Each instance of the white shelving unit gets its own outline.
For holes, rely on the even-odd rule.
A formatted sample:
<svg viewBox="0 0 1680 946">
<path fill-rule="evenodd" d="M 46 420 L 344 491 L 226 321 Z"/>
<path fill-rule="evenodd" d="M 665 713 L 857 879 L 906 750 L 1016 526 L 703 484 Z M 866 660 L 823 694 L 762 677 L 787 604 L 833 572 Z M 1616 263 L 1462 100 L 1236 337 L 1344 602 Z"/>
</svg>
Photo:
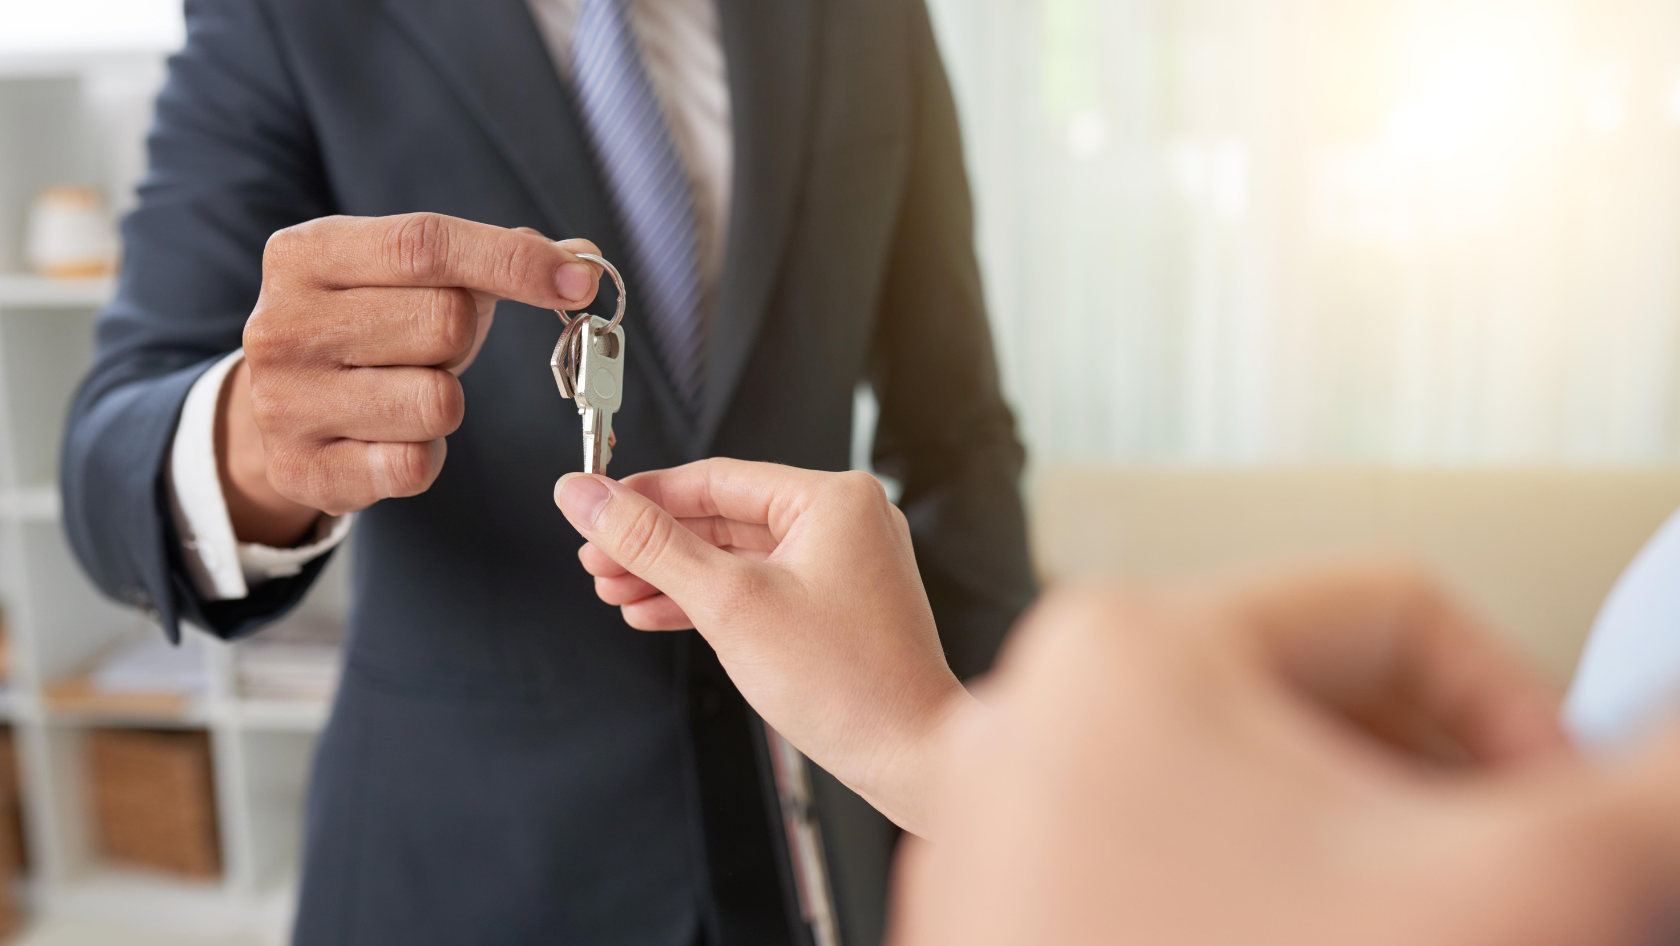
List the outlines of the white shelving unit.
<svg viewBox="0 0 1680 946">
<path fill-rule="evenodd" d="M 141 168 L 140 143 L 161 69 L 161 54 L 123 53 L 0 57 L 0 250 L 0 592 L 11 650 L 11 675 L 0 695 L 0 721 L 14 728 L 22 773 L 31 912 L 37 917 L 86 919 L 156 935 L 239 936 L 279 944 L 288 934 L 295 892 L 304 786 L 326 705 L 247 700 L 235 691 L 235 646 L 188 630 L 206 672 L 203 692 L 166 711 L 66 710 L 50 693 L 54 683 L 87 670 L 93 660 L 126 639 L 161 633 L 139 614 L 104 599 L 84 576 L 71 553 L 61 527 L 57 476 L 63 423 L 71 397 L 91 358 L 93 316 L 114 290 L 109 280 L 63 282 L 23 275 L 21 239 L 26 205 L 41 188 L 58 183 L 101 185 L 120 208 Z M 101 863 L 93 844 L 83 738 L 91 727 L 198 728 L 210 733 L 223 875 L 218 882 L 191 881 L 118 869 Z M 342 566 L 334 565 L 299 611 L 304 620 L 342 615 L 346 593 Z"/>
</svg>

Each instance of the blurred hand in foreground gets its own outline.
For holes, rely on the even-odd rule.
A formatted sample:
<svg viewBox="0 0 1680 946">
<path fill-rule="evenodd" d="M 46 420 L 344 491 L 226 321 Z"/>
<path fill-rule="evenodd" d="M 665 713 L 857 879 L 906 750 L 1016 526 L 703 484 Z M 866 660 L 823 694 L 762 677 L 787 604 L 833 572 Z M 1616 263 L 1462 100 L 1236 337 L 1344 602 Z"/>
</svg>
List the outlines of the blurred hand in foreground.
<svg viewBox="0 0 1680 946">
<path fill-rule="evenodd" d="M 1652 943 L 1680 896 L 1680 739 L 1664 743 L 1626 770 L 1602 773 L 1572 755 L 1555 725 L 1553 701 L 1426 584 L 1401 571 L 1370 567 L 1294 577 L 1231 591 L 1137 593 L 1099 585 L 1055 595 L 1023 623 L 984 696 L 946 732 L 931 844 L 913 842 L 900 860 L 893 941 L 901 946 L 1132 943 L 1265 946 L 1517 946 Z"/>
</svg>

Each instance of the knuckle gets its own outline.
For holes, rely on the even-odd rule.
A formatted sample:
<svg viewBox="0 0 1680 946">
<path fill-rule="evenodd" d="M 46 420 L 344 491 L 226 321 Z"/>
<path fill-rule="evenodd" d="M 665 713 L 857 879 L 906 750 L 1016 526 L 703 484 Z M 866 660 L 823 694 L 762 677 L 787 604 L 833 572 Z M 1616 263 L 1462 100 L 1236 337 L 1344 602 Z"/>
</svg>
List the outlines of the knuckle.
<svg viewBox="0 0 1680 946">
<path fill-rule="evenodd" d="M 412 496 L 422 492 L 430 485 L 432 470 L 430 449 L 427 443 L 379 443 L 375 452 L 374 476 L 381 494 L 393 497 Z"/>
<path fill-rule="evenodd" d="M 874 476 L 866 472 L 853 470 L 836 474 L 833 481 L 836 494 L 848 507 L 861 510 L 889 505 L 884 488 Z"/>
<path fill-rule="evenodd" d="M 625 564 L 633 571 L 661 560 L 673 539 L 672 521 L 650 503 L 641 507 L 624 527 L 622 542 L 627 560 Z"/>
<path fill-rule="evenodd" d="M 895 530 L 899 533 L 908 536 L 910 531 L 910 527 L 907 517 L 902 510 L 897 506 L 889 503 L 888 506 L 890 520 Z"/>
<path fill-rule="evenodd" d="M 412 328 L 415 336 L 434 357 L 434 361 L 441 363 L 465 352 L 473 344 L 476 326 L 476 305 L 471 293 L 464 289 L 432 289 L 425 292 L 425 301 L 416 316 L 416 323 Z"/>
<path fill-rule="evenodd" d="M 532 272 L 542 262 L 538 257 L 537 245 L 530 241 L 523 240 L 514 242 L 510 252 L 502 253 L 497 256 L 495 265 L 497 269 L 494 275 L 498 285 L 515 286 L 524 282 L 523 275 Z"/>
<path fill-rule="evenodd" d="M 331 216 L 314 219 L 275 231 L 266 242 L 263 256 L 265 273 L 277 273 L 313 265 L 318 257 L 318 249 L 324 234 L 342 223 L 343 217 Z"/>
<path fill-rule="evenodd" d="M 250 392 L 253 415 L 260 431 L 266 436 L 295 436 L 310 430 L 318 430 L 330 425 L 330 405 L 312 392 L 318 388 L 302 382 L 293 372 L 259 372 L 253 369 Z"/>
<path fill-rule="evenodd" d="M 282 445 L 268 451 L 266 476 L 271 486 L 283 496 L 294 501 L 312 505 L 314 480 L 307 454 L 291 445 Z"/>
<path fill-rule="evenodd" d="M 290 399 L 265 377 L 261 377 L 253 370 L 251 381 L 250 393 L 253 416 L 259 429 L 266 435 L 284 433 L 290 413 Z"/>
<path fill-rule="evenodd" d="M 441 215 L 433 213 L 415 213 L 400 216 L 388 231 L 381 249 L 387 265 L 392 272 L 409 279 L 419 280 L 435 277 L 441 273 L 448 253 L 448 230 Z"/>
<path fill-rule="evenodd" d="M 242 345 L 245 351 L 247 360 L 256 365 L 282 360 L 298 350 L 303 343 L 297 328 L 282 310 L 273 307 L 267 298 L 259 298 L 259 303 L 246 323 L 242 336 Z"/>
<path fill-rule="evenodd" d="M 250 394 L 253 417 L 260 431 L 267 434 L 277 426 L 274 422 L 277 418 L 279 406 L 270 386 L 257 378 L 253 372 Z"/>
<path fill-rule="evenodd" d="M 298 262 L 304 245 L 308 242 L 306 223 L 274 231 L 264 245 L 263 266 L 265 274 L 289 269 Z"/>
<path fill-rule="evenodd" d="M 464 392 L 460 383 L 454 376 L 440 370 L 430 370 L 415 387 L 413 395 L 413 410 L 427 439 L 434 439 L 453 433 L 460 425 L 464 416 Z"/>
<path fill-rule="evenodd" d="M 258 303 L 244 327 L 241 340 L 248 361 L 264 357 L 277 348 L 282 340 L 278 336 L 275 314 L 266 306 L 266 300 L 260 297 Z"/>
</svg>

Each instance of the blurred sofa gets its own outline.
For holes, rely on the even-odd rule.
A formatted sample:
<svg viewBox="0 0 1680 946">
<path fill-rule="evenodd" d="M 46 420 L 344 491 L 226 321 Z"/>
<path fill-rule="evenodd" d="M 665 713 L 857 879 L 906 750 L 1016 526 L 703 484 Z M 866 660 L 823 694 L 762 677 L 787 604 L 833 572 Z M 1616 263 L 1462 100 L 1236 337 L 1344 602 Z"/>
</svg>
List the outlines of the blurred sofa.
<svg viewBox="0 0 1680 946">
<path fill-rule="evenodd" d="M 1400 555 L 1415 561 L 1447 584 L 1560 685 L 1567 681 L 1598 608 L 1620 572 L 1656 528 L 1680 506 L 1680 470 L 1420 469 L 1332 468 L 1284 469 L 1062 466 L 1039 470 L 1030 492 L 1035 554 L 1042 576 L 1051 583 L 1105 574 L 1150 578 L 1244 570 L 1276 563 L 1320 561 L 1363 554 Z"/>
</svg>

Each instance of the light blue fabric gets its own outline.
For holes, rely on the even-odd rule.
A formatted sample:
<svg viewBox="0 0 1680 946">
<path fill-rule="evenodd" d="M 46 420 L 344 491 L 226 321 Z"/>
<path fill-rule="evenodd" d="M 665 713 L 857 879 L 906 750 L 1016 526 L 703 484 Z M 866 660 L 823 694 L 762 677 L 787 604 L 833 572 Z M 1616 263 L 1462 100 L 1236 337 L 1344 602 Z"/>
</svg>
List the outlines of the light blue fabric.
<svg viewBox="0 0 1680 946">
<path fill-rule="evenodd" d="M 1565 705 L 1565 722 L 1571 733 L 1584 747 L 1611 751 L 1631 743 L 1673 717 L 1680 708 L 1680 513 L 1676 513 L 1660 528 L 1619 579 L 1598 615 Z"/>
<path fill-rule="evenodd" d="M 700 412 L 705 378 L 705 336 L 699 304 L 698 249 L 692 188 L 677 154 L 660 105 L 654 93 L 621 0 L 584 0 L 577 14 L 573 43 L 578 105 L 632 255 L 638 280 L 634 294 L 642 299 L 659 354 L 691 416 Z"/>
</svg>

